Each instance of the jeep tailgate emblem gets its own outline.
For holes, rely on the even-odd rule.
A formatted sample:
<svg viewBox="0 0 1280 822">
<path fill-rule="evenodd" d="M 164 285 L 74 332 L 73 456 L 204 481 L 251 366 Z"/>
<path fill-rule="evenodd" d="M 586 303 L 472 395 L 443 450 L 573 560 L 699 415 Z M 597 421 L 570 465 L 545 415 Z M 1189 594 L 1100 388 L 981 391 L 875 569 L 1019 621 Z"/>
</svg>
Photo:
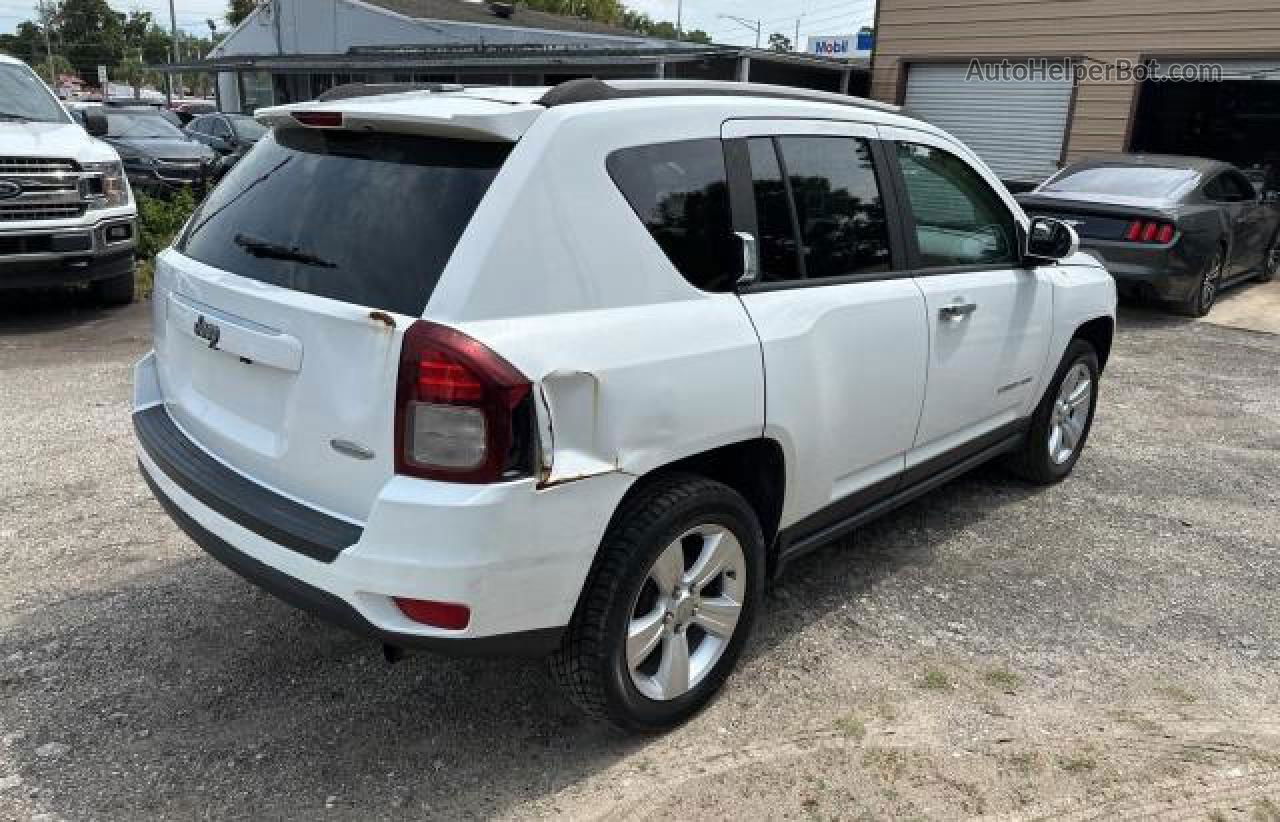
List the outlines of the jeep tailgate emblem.
<svg viewBox="0 0 1280 822">
<path fill-rule="evenodd" d="M 217 324 L 207 321 L 202 314 L 197 319 L 194 325 L 194 334 L 198 337 L 208 341 L 208 348 L 216 350 L 217 344 L 220 338 L 220 328 Z"/>
</svg>

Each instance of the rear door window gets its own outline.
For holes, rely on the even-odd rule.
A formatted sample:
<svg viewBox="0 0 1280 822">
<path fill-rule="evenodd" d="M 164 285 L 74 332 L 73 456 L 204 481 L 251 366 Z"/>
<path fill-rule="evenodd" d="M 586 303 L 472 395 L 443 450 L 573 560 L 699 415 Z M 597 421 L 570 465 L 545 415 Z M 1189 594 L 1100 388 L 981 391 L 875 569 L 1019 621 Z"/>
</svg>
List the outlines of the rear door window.
<svg viewBox="0 0 1280 822">
<path fill-rule="evenodd" d="M 782 136 L 749 138 L 748 145 L 759 238 L 762 282 L 782 282 L 805 279 L 812 280 L 882 274 L 892 269 L 885 209 L 867 139 L 833 136 Z"/>
<path fill-rule="evenodd" d="M 788 137 L 779 137 L 777 142 L 795 206 L 797 223 L 800 233 L 806 279 L 817 279 L 882 273 L 890 270 L 890 251 L 885 210 L 872 162 L 869 144 L 865 139 L 842 137 Z"/>
<path fill-rule="evenodd" d="M 694 286 L 707 291 L 727 291 L 732 289 L 738 275 L 733 262 L 737 240 L 733 237 L 723 145 L 718 138 L 665 143 L 621 149 L 611 153 L 606 162 L 608 172 L 639 218 L 678 271 Z"/>
<path fill-rule="evenodd" d="M 510 145 L 402 135 L 288 129 L 271 132 L 234 167 L 194 214 L 177 246 L 187 256 L 220 269 L 282 287 L 342 301 L 416 316 L 421 314 L 460 237 L 509 152 Z"/>
</svg>

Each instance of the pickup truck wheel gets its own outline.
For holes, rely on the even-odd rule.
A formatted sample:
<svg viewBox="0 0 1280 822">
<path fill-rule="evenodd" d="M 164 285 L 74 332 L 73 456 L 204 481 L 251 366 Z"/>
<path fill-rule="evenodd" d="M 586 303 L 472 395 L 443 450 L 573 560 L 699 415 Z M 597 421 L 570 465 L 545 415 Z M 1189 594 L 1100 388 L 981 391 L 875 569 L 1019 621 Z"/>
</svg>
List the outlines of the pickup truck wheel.
<svg viewBox="0 0 1280 822">
<path fill-rule="evenodd" d="M 94 281 L 90 285 L 92 295 L 97 302 L 109 305 L 123 305 L 131 303 L 134 299 L 135 287 L 134 273 L 131 271 L 126 274 Z"/>
<path fill-rule="evenodd" d="M 629 731 L 662 731 L 683 722 L 707 704 L 733 669 L 763 595 L 765 568 L 763 536 L 755 514 L 743 497 L 723 484 L 695 476 L 677 475 L 656 481 L 625 502 L 608 529 L 577 610 L 559 650 L 550 659 L 553 676 L 585 713 Z"/>
<path fill-rule="evenodd" d="M 1051 484 L 1062 480 L 1072 471 L 1085 445 L 1092 424 L 1098 393 L 1099 364 L 1095 350 L 1087 341 L 1076 339 L 1071 342 L 1058 369 L 1033 417 L 1027 436 L 1020 448 L 1010 456 L 1009 466 L 1014 473 L 1035 484 Z"/>
</svg>

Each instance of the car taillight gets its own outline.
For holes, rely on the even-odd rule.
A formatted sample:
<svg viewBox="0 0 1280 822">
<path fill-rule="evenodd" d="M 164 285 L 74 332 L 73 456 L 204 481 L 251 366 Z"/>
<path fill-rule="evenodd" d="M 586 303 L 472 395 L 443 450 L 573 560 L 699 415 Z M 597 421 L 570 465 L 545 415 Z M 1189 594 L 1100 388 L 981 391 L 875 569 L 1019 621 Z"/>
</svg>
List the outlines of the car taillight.
<svg viewBox="0 0 1280 822">
<path fill-rule="evenodd" d="M 1172 224 L 1160 221 L 1135 219 L 1131 221 L 1124 236 L 1125 240 L 1132 242 L 1138 242 L 1150 244 L 1167 244 L 1172 241 L 1175 233 L 1175 228 Z"/>
<path fill-rule="evenodd" d="M 457 330 L 419 319 L 406 330 L 402 345 L 396 398 L 396 472 L 405 475 L 462 483 L 490 483 L 529 473 L 532 464 L 529 407 L 531 384 L 519 371 L 487 347 Z"/>
</svg>

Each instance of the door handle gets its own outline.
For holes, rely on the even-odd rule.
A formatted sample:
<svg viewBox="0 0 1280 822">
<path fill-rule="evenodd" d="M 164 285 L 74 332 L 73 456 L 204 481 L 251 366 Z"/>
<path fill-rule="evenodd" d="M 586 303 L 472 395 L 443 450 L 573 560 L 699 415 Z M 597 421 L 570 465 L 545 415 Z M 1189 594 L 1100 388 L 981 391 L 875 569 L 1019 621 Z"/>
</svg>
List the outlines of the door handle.
<svg viewBox="0 0 1280 822">
<path fill-rule="evenodd" d="M 958 301 L 944 306 L 939 309 L 939 318 L 945 321 L 959 321 L 965 319 L 977 310 L 977 305 L 974 303 L 962 302 Z"/>
</svg>

